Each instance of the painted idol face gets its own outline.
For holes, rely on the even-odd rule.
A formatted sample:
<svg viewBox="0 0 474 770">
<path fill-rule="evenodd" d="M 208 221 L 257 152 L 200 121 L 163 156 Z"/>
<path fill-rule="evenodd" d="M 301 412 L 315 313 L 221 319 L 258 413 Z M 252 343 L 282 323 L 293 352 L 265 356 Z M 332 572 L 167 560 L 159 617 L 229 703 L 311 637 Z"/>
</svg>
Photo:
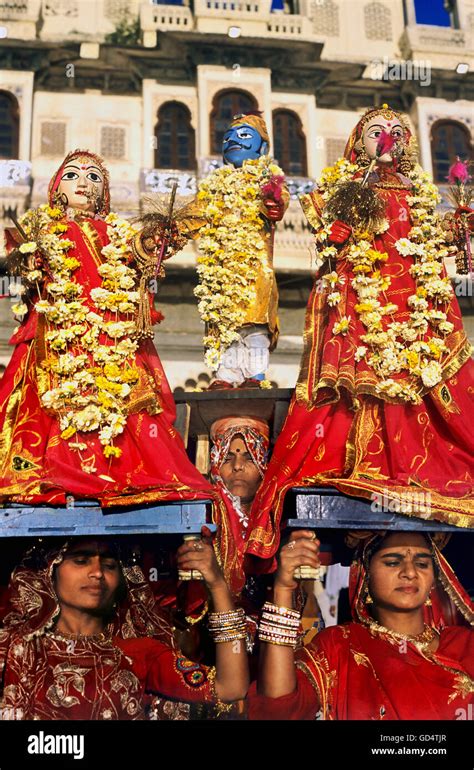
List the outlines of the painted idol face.
<svg viewBox="0 0 474 770">
<path fill-rule="evenodd" d="M 88 159 L 82 160 L 79 158 L 73 160 L 65 166 L 58 189 L 59 193 L 67 198 L 67 206 L 87 212 L 95 213 L 99 209 L 98 202 L 102 200 L 104 192 L 104 179 L 102 171 Z"/>
<path fill-rule="evenodd" d="M 223 157 L 226 164 L 232 165 L 237 168 L 241 167 L 244 161 L 257 159 L 262 155 L 268 153 L 268 143 L 263 140 L 256 128 L 246 124 L 242 124 L 230 128 L 225 132 L 223 140 Z"/>
<path fill-rule="evenodd" d="M 376 151 L 377 143 L 382 133 L 385 132 L 402 141 L 404 136 L 404 130 L 399 120 L 394 116 L 391 118 L 386 118 L 381 115 L 377 115 L 372 118 L 364 127 L 362 135 L 362 139 L 368 155 L 370 159 L 376 158 Z M 386 163 L 391 163 L 393 158 L 391 153 L 386 153 L 379 158 L 379 162 Z"/>
</svg>

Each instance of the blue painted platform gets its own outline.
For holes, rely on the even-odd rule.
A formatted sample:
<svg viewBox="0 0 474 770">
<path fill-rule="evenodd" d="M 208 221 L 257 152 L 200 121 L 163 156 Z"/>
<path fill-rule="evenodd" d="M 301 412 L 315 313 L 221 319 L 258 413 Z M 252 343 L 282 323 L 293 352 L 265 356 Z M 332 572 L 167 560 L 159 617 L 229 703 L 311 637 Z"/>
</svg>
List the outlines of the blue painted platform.
<svg viewBox="0 0 474 770">
<path fill-rule="evenodd" d="M 12 505 L 7 508 L 0 509 L 0 538 L 8 537 L 100 535 L 155 534 L 186 534 L 199 533 L 203 523 L 215 530 L 214 525 L 209 525 L 211 501 L 204 500 L 195 502 L 181 502 L 137 507 L 103 508 L 95 501 L 75 501 L 73 507 L 63 507 Z"/>
<path fill-rule="evenodd" d="M 184 503 L 180 502 L 137 507 L 103 508 L 95 501 L 75 501 L 73 507 L 64 507 L 12 505 L 7 508 L 0 509 L 0 537 L 59 536 L 150 534 L 186 534 L 199 533 L 204 523 L 214 531 L 215 525 L 210 525 L 211 500 Z M 291 528 L 326 529 L 357 529 L 411 531 L 442 531 L 474 533 L 474 529 L 464 530 L 454 526 L 434 521 L 387 511 L 373 511 L 369 501 L 345 496 L 332 488 L 294 488 L 287 494 L 286 513 L 286 525 Z"/>
<path fill-rule="evenodd" d="M 362 499 L 349 497 L 331 488 L 321 488 L 295 487 L 288 493 L 287 498 L 294 494 L 296 518 L 287 518 L 287 526 L 293 528 L 324 529 L 345 529 L 413 531 L 433 532 L 437 531 L 474 533 L 474 529 L 466 530 L 455 526 L 400 513 L 372 510 L 372 502 Z"/>
</svg>

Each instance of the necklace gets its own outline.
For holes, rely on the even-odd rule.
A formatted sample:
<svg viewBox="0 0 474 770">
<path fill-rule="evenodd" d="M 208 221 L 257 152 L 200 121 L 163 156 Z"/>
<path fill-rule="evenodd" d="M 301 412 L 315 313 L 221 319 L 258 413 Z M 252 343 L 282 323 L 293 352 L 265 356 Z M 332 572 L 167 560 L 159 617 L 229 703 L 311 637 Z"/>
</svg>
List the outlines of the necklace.
<svg viewBox="0 0 474 770">
<path fill-rule="evenodd" d="M 57 639 L 79 641 L 106 641 L 110 638 L 110 634 L 108 630 L 102 631 L 96 634 L 86 634 L 78 633 L 76 634 L 55 629 L 49 632 L 49 635 Z"/>
<path fill-rule="evenodd" d="M 393 638 L 411 642 L 412 643 L 423 648 L 428 646 L 437 636 L 437 632 L 430 626 L 425 624 L 423 631 L 416 635 L 411 635 L 389 629 L 375 622 L 371 622 L 369 625 L 370 630 L 374 632 L 388 635 Z"/>
</svg>

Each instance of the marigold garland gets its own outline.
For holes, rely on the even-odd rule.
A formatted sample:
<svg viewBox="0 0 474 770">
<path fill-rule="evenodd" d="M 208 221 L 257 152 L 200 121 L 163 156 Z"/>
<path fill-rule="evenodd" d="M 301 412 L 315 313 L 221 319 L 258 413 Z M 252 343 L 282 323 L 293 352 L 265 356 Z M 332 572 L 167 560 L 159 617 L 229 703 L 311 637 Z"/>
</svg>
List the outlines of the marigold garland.
<svg viewBox="0 0 474 770">
<path fill-rule="evenodd" d="M 245 161 L 242 167 L 237 169 L 228 165 L 218 169 L 201 182 L 197 197 L 203 207 L 203 214 L 208 223 L 201 229 L 197 270 L 200 282 L 194 291 L 199 300 L 198 309 L 202 319 L 209 327 L 203 342 L 206 349 L 205 363 L 213 370 L 217 369 L 223 352 L 237 337 L 246 310 L 256 298 L 255 286 L 259 273 L 269 271 L 266 261 L 267 244 L 263 231 L 265 222 L 262 210 L 261 187 L 273 177 L 283 176 L 283 171 L 267 156 L 262 156 L 256 160 Z"/>
<path fill-rule="evenodd" d="M 454 293 L 448 276 L 440 277 L 443 271 L 443 261 L 452 251 L 447 245 L 436 207 L 440 200 L 438 190 L 427 174 L 417 165 L 408 176 L 413 185 L 412 193 L 407 198 L 413 224 L 407 238 L 401 238 L 394 245 L 401 256 L 413 256 L 415 262 L 409 271 L 416 283 L 415 293 L 408 298 L 408 305 L 412 311 L 406 323 L 390 320 L 399 309 L 396 304 L 384 300 L 384 295 L 391 282 L 390 276 L 382 276 L 381 267 L 388 258 L 388 253 L 377 251 L 373 237 L 389 228 L 389 222 L 385 222 L 374 232 L 355 232 L 341 255 L 327 240 L 332 221 L 323 211 L 321 228 L 316 235 L 319 251 L 319 266 L 332 259 L 345 258 L 351 263 L 353 276 L 351 283 L 359 299 L 354 309 L 367 330 L 356 350 L 355 361 L 365 360 L 378 376 L 377 392 L 383 397 L 407 402 L 420 403 L 423 390 L 433 387 L 442 380 L 442 358 L 448 350 L 445 339 L 453 330 L 453 324 L 447 320 L 447 310 Z M 351 180 L 358 167 L 342 158 L 334 166 L 324 170 L 318 190 L 324 200 L 328 199 L 338 184 Z M 323 288 L 328 291 L 327 301 L 330 307 L 338 307 L 342 297 L 339 289 L 346 279 L 334 270 L 321 277 Z M 334 334 L 347 334 L 352 320 L 341 313 L 332 330 Z M 404 379 L 393 379 L 395 374 L 405 374 Z"/>
<path fill-rule="evenodd" d="M 97 311 L 90 310 L 83 295 L 83 287 L 73 277 L 81 262 L 66 253 L 75 245 L 61 236 L 67 229 L 62 210 L 45 205 L 22 216 L 21 224 L 28 237 L 34 236 L 36 240 L 21 244 L 22 253 L 47 255 L 47 269 L 30 271 L 26 276 L 27 281 L 36 283 L 41 298 L 39 283 L 43 279 L 46 297 L 35 302 L 36 311 L 45 317 L 48 330 L 45 336 L 49 351 L 44 367 L 51 375 L 53 386 L 40 395 L 43 406 L 58 415 L 62 438 L 69 441 L 69 446 L 79 452 L 88 447 L 78 434 L 97 431 L 105 458 L 119 457 L 122 451 L 113 445 L 114 438 L 124 430 L 130 393 L 139 376 L 134 357 L 138 346 L 135 323 L 139 294 L 135 289 L 138 281 L 137 271 L 129 265 L 129 244 L 138 229 L 111 213 L 106 218 L 109 242 L 101 251 L 105 262 L 97 268 L 103 285 L 91 290 L 90 297 Z M 113 340 L 113 344 L 101 344 L 102 334 Z M 95 471 L 90 465 L 83 465 L 84 470 Z"/>
</svg>

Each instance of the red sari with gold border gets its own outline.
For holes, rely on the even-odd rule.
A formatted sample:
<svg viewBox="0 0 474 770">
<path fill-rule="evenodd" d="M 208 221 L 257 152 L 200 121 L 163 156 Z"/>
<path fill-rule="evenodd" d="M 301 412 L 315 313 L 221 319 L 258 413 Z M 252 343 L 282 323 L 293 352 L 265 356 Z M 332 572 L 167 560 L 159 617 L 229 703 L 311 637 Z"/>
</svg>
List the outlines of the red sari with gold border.
<svg viewBox="0 0 474 770">
<path fill-rule="evenodd" d="M 439 645 L 436 652 L 423 651 L 410 641 L 405 641 L 372 627 L 365 602 L 367 577 L 364 553 L 351 566 L 349 588 L 354 622 L 325 629 L 316 635 L 311 643 L 296 652 L 297 686 L 293 693 L 274 699 L 258 695 L 256 685 L 252 685 L 249 695 L 249 719 L 330 720 L 448 720 L 467 719 L 474 702 L 474 607 L 451 568 L 434 544 L 433 549 L 438 576 L 437 592 L 433 592 L 433 607 L 424 607 L 425 622 L 439 632 Z M 365 544 L 364 550 L 374 541 L 372 536 Z"/>
</svg>

